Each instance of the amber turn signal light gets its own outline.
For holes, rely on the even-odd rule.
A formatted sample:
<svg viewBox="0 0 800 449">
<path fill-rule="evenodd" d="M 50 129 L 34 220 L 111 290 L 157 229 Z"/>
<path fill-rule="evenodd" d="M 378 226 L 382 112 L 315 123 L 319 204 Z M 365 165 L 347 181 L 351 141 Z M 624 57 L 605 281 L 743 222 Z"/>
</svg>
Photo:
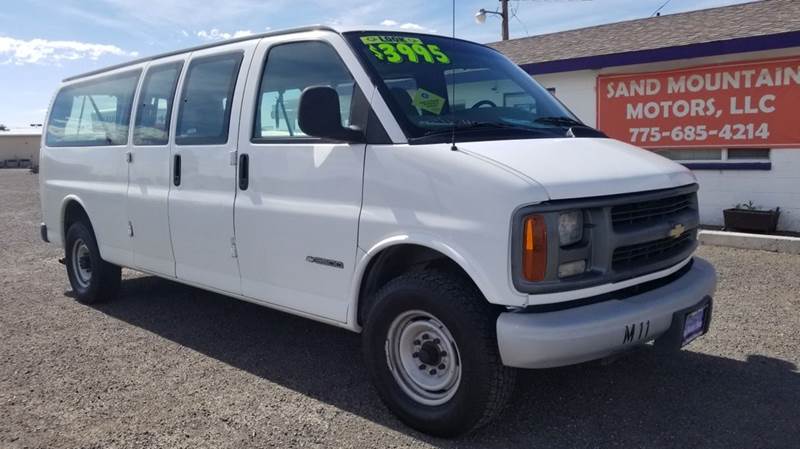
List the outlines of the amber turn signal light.
<svg viewBox="0 0 800 449">
<path fill-rule="evenodd" d="M 525 218 L 523 224 L 523 231 L 522 274 L 527 281 L 540 281 L 545 278 L 547 259 L 547 232 L 544 217 L 541 215 L 532 215 Z"/>
</svg>

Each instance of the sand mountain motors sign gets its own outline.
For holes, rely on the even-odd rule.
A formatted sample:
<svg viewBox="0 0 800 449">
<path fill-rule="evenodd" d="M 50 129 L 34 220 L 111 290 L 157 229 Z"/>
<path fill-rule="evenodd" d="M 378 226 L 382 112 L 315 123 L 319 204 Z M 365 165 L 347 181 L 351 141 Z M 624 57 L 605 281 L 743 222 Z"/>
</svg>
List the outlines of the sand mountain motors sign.
<svg viewBox="0 0 800 449">
<path fill-rule="evenodd" d="M 597 90 L 598 128 L 615 138 L 646 148 L 760 147 L 800 146 L 800 57 L 698 67 L 662 72 L 599 76 Z"/>
</svg>

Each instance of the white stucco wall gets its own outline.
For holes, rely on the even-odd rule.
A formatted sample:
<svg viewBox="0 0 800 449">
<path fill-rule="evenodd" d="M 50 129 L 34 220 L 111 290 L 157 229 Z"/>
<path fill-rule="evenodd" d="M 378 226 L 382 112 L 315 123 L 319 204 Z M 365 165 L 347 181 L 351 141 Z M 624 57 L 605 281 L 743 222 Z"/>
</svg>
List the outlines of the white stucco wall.
<svg viewBox="0 0 800 449">
<path fill-rule="evenodd" d="M 27 159 L 31 160 L 33 164 L 38 165 L 39 157 L 39 152 L 41 137 L 40 135 L 25 135 L 0 132 L 0 162 L 9 159 Z"/>
<path fill-rule="evenodd" d="M 779 230 L 800 231 L 800 147 L 793 149 L 773 149 L 769 152 L 773 168 L 769 171 L 729 170 L 694 170 L 700 185 L 699 197 L 701 220 L 704 224 L 723 225 L 722 210 L 748 201 L 765 208 L 781 207 L 781 215 L 778 226 Z M 534 78 L 545 87 L 555 88 L 557 97 L 588 125 L 596 126 L 596 79 L 599 74 L 635 73 L 683 68 L 719 63 L 766 59 L 784 56 L 800 56 L 800 47 L 780 50 L 742 53 L 721 56 L 678 60 L 648 64 L 604 68 L 599 70 L 586 70 L 539 75 Z"/>
</svg>

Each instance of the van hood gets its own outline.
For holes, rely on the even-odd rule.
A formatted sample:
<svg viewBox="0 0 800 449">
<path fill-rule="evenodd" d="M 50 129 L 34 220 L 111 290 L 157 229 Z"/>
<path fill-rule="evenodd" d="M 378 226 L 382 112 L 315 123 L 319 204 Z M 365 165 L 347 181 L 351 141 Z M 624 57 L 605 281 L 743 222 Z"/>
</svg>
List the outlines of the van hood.
<svg viewBox="0 0 800 449">
<path fill-rule="evenodd" d="M 617 140 L 605 138 L 559 138 L 555 139 L 536 139 L 472 142 L 458 143 L 458 148 L 476 157 L 493 161 L 542 186 L 552 200 L 601 196 L 661 189 L 686 185 L 696 182 L 694 175 L 685 167 L 653 153 Z"/>
</svg>

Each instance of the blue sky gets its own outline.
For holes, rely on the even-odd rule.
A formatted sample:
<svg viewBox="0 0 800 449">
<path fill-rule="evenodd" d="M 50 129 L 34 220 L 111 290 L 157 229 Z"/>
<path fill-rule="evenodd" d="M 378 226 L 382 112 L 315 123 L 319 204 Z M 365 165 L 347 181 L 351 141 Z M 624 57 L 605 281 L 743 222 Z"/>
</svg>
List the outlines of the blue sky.
<svg viewBox="0 0 800 449">
<path fill-rule="evenodd" d="M 42 122 L 49 102 L 61 78 L 140 57 L 239 35 L 310 24 L 387 25 L 410 30 L 419 29 L 451 34 L 451 0 L 229 0 L 225 1 L 179 0 L 18 0 L 5 2 L 0 12 L 0 123 L 15 127 Z M 511 38 L 520 37 L 650 16 L 666 0 L 513 0 L 510 5 L 517 15 L 511 22 Z M 479 8 L 494 9 L 500 4 L 497 0 L 456 0 L 456 36 L 481 42 L 499 40 L 499 21 L 490 16 L 482 26 L 474 22 L 473 15 Z M 748 0 L 672 0 L 660 11 L 664 14 L 744 2 Z"/>
</svg>

